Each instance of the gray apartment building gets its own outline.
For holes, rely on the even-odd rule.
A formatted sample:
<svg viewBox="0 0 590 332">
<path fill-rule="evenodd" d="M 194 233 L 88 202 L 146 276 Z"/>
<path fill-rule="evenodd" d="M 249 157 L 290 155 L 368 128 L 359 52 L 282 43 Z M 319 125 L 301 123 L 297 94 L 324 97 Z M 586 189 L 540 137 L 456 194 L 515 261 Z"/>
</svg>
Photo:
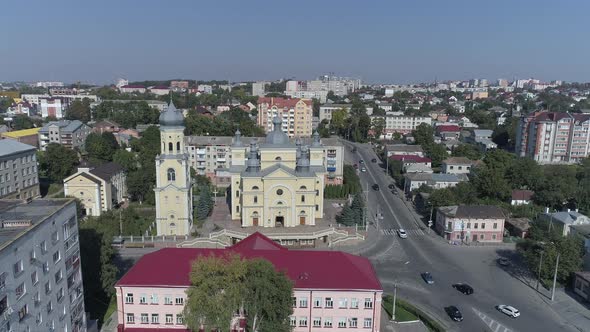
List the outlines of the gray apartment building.
<svg viewBox="0 0 590 332">
<path fill-rule="evenodd" d="M 45 151 L 47 144 L 54 143 L 60 144 L 70 149 L 79 148 L 83 147 L 87 136 L 91 133 L 91 128 L 78 120 L 63 120 L 59 121 L 53 121 L 48 123 L 39 130 L 39 146 L 40 150 Z"/>
<path fill-rule="evenodd" d="M 0 327 L 0 331 L 53 331 L 82 332 L 86 331 L 86 324 L 78 232 L 75 201 L 68 199 L 40 200 L 0 200 Z"/>
<path fill-rule="evenodd" d="M 36 197 L 40 195 L 38 173 L 36 157 L 36 147 L 13 140 L 0 140 L 0 198 L 9 198 L 24 199 Z"/>
</svg>

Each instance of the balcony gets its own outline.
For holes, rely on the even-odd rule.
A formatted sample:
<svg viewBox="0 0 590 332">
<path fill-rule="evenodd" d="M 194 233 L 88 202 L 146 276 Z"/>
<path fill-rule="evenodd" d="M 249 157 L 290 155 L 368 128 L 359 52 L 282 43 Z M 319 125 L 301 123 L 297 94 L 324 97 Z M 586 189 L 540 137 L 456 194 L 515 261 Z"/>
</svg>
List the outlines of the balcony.
<svg viewBox="0 0 590 332">
<path fill-rule="evenodd" d="M 336 171 L 336 167 L 332 167 L 328 166 L 327 169 L 328 172 L 334 172 Z"/>
<path fill-rule="evenodd" d="M 327 157 L 330 158 L 336 158 L 336 153 L 327 153 Z"/>
</svg>

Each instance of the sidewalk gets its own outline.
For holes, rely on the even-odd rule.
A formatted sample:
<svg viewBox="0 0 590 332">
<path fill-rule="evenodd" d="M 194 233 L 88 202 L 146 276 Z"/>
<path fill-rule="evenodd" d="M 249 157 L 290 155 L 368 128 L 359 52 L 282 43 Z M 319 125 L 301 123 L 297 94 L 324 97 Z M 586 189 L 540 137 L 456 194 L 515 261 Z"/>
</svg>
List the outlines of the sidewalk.
<svg viewBox="0 0 590 332">
<path fill-rule="evenodd" d="M 539 289 L 541 294 L 537 293 L 540 299 L 548 305 L 551 309 L 553 311 L 571 326 L 580 331 L 590 331 L 590 305 L 583 303 L 581 298 L 574 293 L 562 288 L 555 289 L 555 301 L 550 301 L 551 291 L 541 287 Z"/>
</svg>

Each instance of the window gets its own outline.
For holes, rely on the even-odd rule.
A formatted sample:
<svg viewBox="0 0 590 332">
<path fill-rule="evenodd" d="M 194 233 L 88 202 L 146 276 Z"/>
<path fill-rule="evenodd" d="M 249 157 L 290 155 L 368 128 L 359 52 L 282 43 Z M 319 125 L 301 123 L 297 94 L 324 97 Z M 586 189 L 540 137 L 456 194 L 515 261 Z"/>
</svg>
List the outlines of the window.
<svg viewBox="0 0 590 332">
<path fill-rule="evenodd" d="M 148 324 L 149 322 L 149 318 L 147 313 L 142 313 L 141 316 L 141 323 L 144 324 Z"/>
<path fill-rule="evenodd" d="M 485 224 L 483 221 L 481 224 L 481 229 L 485 229 Z"/>
<path fill-rule="evenodd" d="M 341 328 L 345 328 L 346 326 L 346 318 L 339 318 L 338 323 L 338 327 Z"/>
<path fill-rule="evenodd" d="M 26 291 L 25 284 L 24 282 L 17 286 L 17 287 L 15 291 L 15 295 L 17 299 L 21 298 L 25 293 Z"/>
<path fill-rule="evenodd" d="M 20 275 L 20 274 L 23 270 L 23 264 L 22 260 L 18 260 L 13 266 L 14 275 L 16 276 Z"/>
<path fill-rule="evenodd" d="M 308 299 L 306 298 L 301 298 L 299 302 L 299 307 L 303 308 L 307 308 L 308 304 Z"/>
<path fill-rule="evenodd" d="M 372 318 L 365 318 L 364 320 L 363 327 L 366 328 L 371 328 L 372 326 Z"/>
<path fill-rule="evenodd" d="M 297 307 L 297 301 L 296 297 L 292 297 L 292 307 L 295 308 Z"/>
<path fill-rule="evenodd" d="M 354 309 L 358 309 L 358 299 L 356 298 L 352 298 L 351 300 L 351 304 L 350 308 Z"/>
<path fill-rule="evenodd" d="M 340 298 L 339 301 L 339 308 L 347 308 L 347 299 L 345 298 Z"/>
<path fill-rule="evenodd" d="M 18 311 L 19 321 L 19 322 L 23 320 L 27 316 L 28 312 L 28 307 L 29 306 L 25 305 Z"/>
<path fill-rule="evenodd" d="M 283 190 L 282 189 L 278 189 L 276 192 L 276 194 L 280 196 L 283 195 Z"/>
<path fill-rule="evenodd" d="M 325 300 L 325 308 L 333 308 L 333 301 L 331 297 L 326 297 Z"/>
<path fill-rule="evenodd" d="M 183 318 L 182 314 L 177 314 L 176 317 L 176 324 L 181 325 L 182 325 L 184 321 Z"/>
<path fill-rule="evenodd" d="M 253 202 L 256 203 L 258 203 L 258 199 L 257 196 L 254 196 L 253 198 Z"/>
<path fill-rule="evenodd" d="M 179 151 L 180 151 L 180 142 L 177 142 L 176 146 L 176 150 Z"/>
<path fill-rule="evenodd" d="M 59 235 L 57 231 L 56 231 L 52 233 L 51 238 L 53 244 L 55 244 L 59 239 Z"/>
<path fill-rule="evenodd" d="M 321 298 L 317 297 L 315 299 L 314 297 L 313 303 L 313 307 L 316 308 L 320 308 L 321 306 Z"/>
<path fill-rule="evenodd" d="M 154 324 L 159 324 L 159 314 L 152 314 L 151 317 L 151 323 Z"/>
<path fill-rule="evenodd" d="M 471 228 L 471 224 L 469 221 L 466 226 L 467 229 L 470 229 Z"/>
<path fill-rule="evenodd" d="M 301 201 L 302 203 L 305 202 L 305 196 L 303 195 L 301 195 Z"/>
<path fill-rule="evenodd" d="M 60 251 L 59 250 L 57 251 L 53 254 L 53 262 L 56 263 L 61 259 Z"/>
<path fill-rule="evenodd" d="M 299 326 L 302 327 L 306 327 L 307 325 L 307 317 L 300 317 L 299 320 Z"/>
<path fill-rule="evenodd" d="M 134 300 L 133 295 L 133 293 L 127 293 L 125 299 L 125 303 L 128 304 L 133 304 Z"/>
<path fill-rule="evenodd" d="M 319 205 L 316 204 L 315 207 L 315 211 L 319 211 Z"/>
<path fill-rule="evenodd" d="M 167 305 L 171 305 L 173 304 L 172 299 L 170 296 L 165 296 L 164 299 L 164 304 Z"/>
<path fill-rule="evenodd" d="M 480 234 L 480 240 L 484 240 L 484 234 Z"/>
<path fill-rule="evenodd" d="M 152 294 L 151 297 L 151 304 L 158 304 L 158 295 L 156 294 Z"/>
<path fill-rule="evenodd" d="M 63 274 L 61 270 L 60 270 L 56 272 L 55 275 L 54 274 L 56 284 L 60 281 L 62 280 L 63 276 Z"/>
<path fill-rule="evenodd" d="M 175 300 L 175 304 L 178 305 L 183 305 L 184 303 L 184 298 L 182 297 L 176 297 Z"/>
<path fill-rule="evenodd" d="M 49 301 L 46 306 L 47 313 L 48 313 L 52 312 L 53 308 L 52 302 L 50 301 Z"/>
<path fill-rule="evenodd" d="M 358 324 L 358 319 L 356 318 L 350 318 L 349 321 L 349 327 L 354 328 L 356 328 Z"/>
<path fill-rule="evenodd" d="M 497 223 L 493 223 L 493 229 L 497 229 Z"/>
<path fill-rule="evenodd" d="M 332 318 L 324 318 L 324 327 L 328 327 L 331 328 L 332 326 Z"/>
<path fill-rule="evenodd" d="M 175 181 L 175 173 L 174 169 L 170 168 L 167 171 L 167 180 L 170 181 Z"/>
<path fill-rule="evenodd" d="M 58 302 L 61 301 L 61 300 L 64 296 L 64 291 L 63 287 L 61 288 L 60 289 L 57 294 L 57 298 Z"/>
<path fill-rule="evenodd" d="M 474 223 L 474 229 L 478 229 L 478 223 Z"/>
<path fill-rule="evenodd" d="M 145 294 L 141 294 L 139 298 L 139 304 L 147 304 L 147 299 Z"/>
<path fill-rule="evenodd" d="M 48 294 L 51 292 L 51 285 L 49 281 L 45 283 L 45 293 Z"/>
<path fill-rule="evenodd" d="M 253 185 L 252 190 L 259 190 L 259 187 L 258 186 L 254 186 Z"/>
<path fill-rule="evenodd" d="M 43 254 L 47 252 L 47 248 L 46 241 L 42 241 L 39 245 L 40 249 Z"/>
<path fill-rule="evenodd" d="M 165 323 L 168 324 L 172 324 L 174 323 L 173 316 L 172 314 L 166 314 L 165 317 Z"/>
<path fill-rule="evenodd" d="M 169 151 L 173 151 L 173 143 L 169 142 L 168 145 L 168 149 Z"/>
<path fill-rule="evenodd" d="M 290 326 L 295 327 L 296 325 L 296 321 L 297 321 L 296 317 L 292 316 L 290 316 Z"/>
<path fill-rule="evenodd" d="M 494 240 L 498 239 L 497 238 L 496 234 L 492 234 L 492 239 Z"/>
<path fill-rule="evenodd" d="M 135 320 L 135 318 L 134 314 L 130 313 L 127 313 L 126 318 L 126 322 L 129 324 L 134 324 Z"/>
<path fill-rule="evenodd" d="M 371 298 L 365 298 L 365 302 L 364 305 L 365 309 L 372 309 L 373 307 L 373 302 Z"/>
</svg>

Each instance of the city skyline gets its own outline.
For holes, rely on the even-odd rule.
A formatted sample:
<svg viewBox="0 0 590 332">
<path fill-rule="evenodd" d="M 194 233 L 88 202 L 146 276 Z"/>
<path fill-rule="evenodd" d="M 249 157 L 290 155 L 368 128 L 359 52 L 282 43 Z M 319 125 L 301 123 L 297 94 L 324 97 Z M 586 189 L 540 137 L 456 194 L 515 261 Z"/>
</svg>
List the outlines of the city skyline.
<svg viewBox="0 0 590 332">
<path fill-rule="evenodd" d="M 504 1 L 474 5 L 464 0 L 450 4 L 431 1 L 399 4 L 375 2 L 361 6 L 353 2 L 301 2 L 277 6 L 270 2 L 258 2 L 254 5 L 230 1 L 219 4 L 183 2 L 168 6 L 156 1 L 143 1 L 141 9 L 129 3 L 109 1 L 81 6 L 72 0 L 55 5 L 37 0 L 5 4 L 4 13 L 27 13 L 27 24 L 22 24 L 22 15 L 6 16 L 3 21 L 8 26 L 19 26 L 14 32 L 4 36 L 5 45 L 11 45 L 12 52 L 5 52 L 0 60 L 0 81 L 25 81 L 48 80 L 102 84 L 111 83 L 120 76 L 135 81 L 152 79 L 163 80 L 179 77 L 201 80 L 224 79 L 231 81 L 273 80 L 282 78 L 311 79 L 331 71 L 341 76 L 357 77 L 368 83 L 411 83 L 475 78 L 506 79 L 535 77 L 544 80 L 587 81 L 590 73 L 586 60 L 590 47 L 579 41 L 584 40 L 583 13 L 589 12 L 590 4 L 577 2 L 522 1 L 516 4 Z"/>
</svg>

